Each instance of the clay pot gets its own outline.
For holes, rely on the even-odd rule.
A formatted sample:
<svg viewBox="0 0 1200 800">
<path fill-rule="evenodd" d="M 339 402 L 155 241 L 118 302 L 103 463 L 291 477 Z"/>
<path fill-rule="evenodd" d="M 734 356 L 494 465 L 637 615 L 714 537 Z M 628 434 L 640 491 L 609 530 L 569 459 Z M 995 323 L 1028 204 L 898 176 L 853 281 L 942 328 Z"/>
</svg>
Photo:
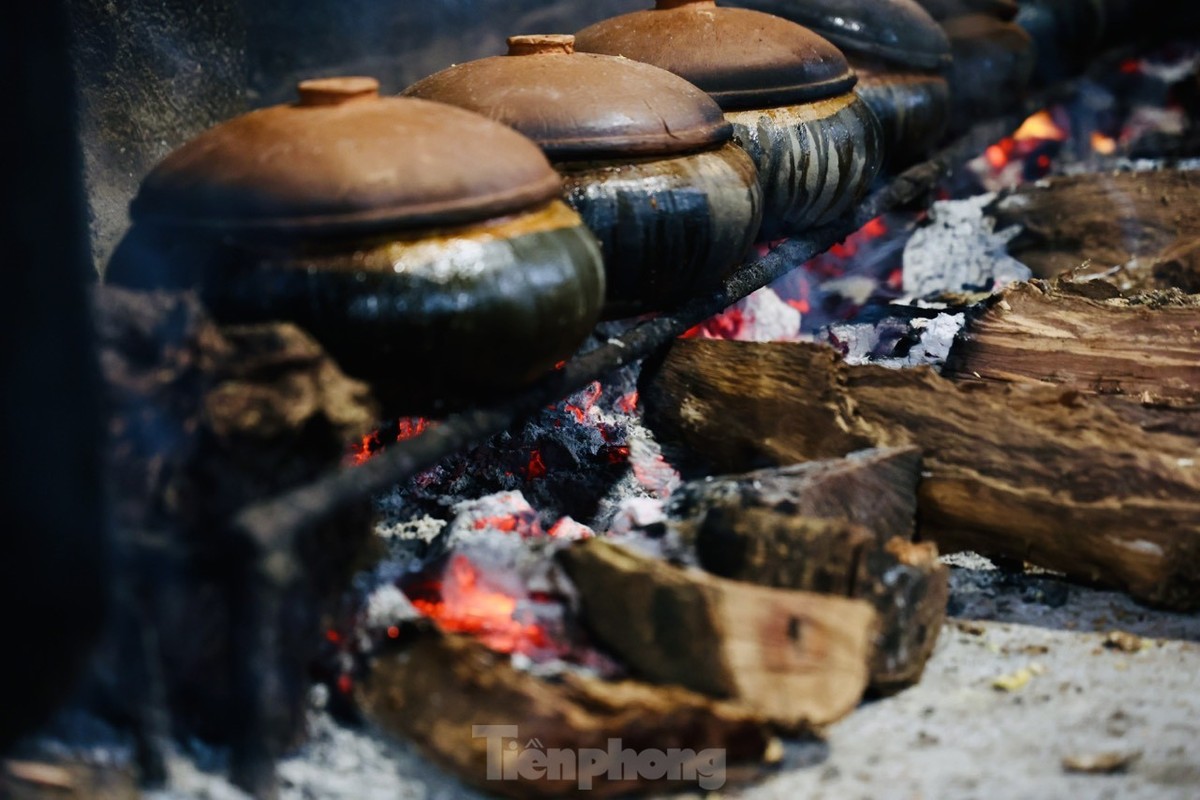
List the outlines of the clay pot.
<svg viewBox="0 0 1200 800">
<path fill-rule="evenodd" d="M 508 55 L 459 64 L 413 84 L 404 95 L 457 105 L 511 126 L 538 143 L 564 178 L 564 197 L 599 239 L 607 273 L 606 315 L 617 316 L 667 308 L 715 286 L 745 256 L 758 231 L 763 200 L 752 160 L 732 142 L 733 131 L 718 105 L 702 91 L 668 71 L 630 59 L 574 52 L 574 37 L 542 35 L 510 37 Z"/>
<path fill-rule="evenodd" d="M 112 258 L 108 280 L 137 287 L 199 285 L 212 312 L 224 321 L 291 320 L 310 330 L 349 374 L 368 380 L 390 411 L 422 413 L 526 385 L 572 354 L 597 321 L 605 289 L 598 246 L 576 213 L 560 200 L 561 180 L 535 144 L 509 128 L 458 108 L 411 98 L 379 98 L 377 81 L 366 78 L 340 78 L 302 82 L 299 103 L 255 111 L 211 129 L 172 153 L 147 176 L 131 208 L 134 226 Z"/>
<path fill-rule="evenodd" d="M 1006 21 L 1014 19 L 1018 13 L 1019 9 L 1016 0 L 916 0 L 930 15 L 934 19 L 940 22 L 958 17 L 976 14 L 982 14 Z"/>
<path fill-rule="evenodd" d="M 998 115 L 1016 106 L 1025 94 L 1032 73 L 1035 58 L 1032 40 L 1026 32 L 1016 24 L 985 15 L 977 14 L 950 19 L 942 24 L 951 42 L 953 61 L 948 77 L 950 86 L 952 130 L 962 130 L 979 120 Z"/>
<path fill-rule="evenodd" d="M 1099 48 L 1105 32 L 1106 0 L 1023 0 L 1016 21 L 1033 39 L 1036 55 L 1032 81 L 1041 84 L 1052 82 L 1081 72 Z"/>
<path fill-rule="evenodd" d="M 949 108 L 949 90 L 942 72 L 950 65 L 950 43 L 941 28 L 915 0 L 736 0 L 735 5 L 772 13 L 808 27 L 841 48 L 860 79 L 856 91 L 872 109 L 884 129 L 888 168 L 897 171 L 927 156 L 945 133 Z"/>
<path fill-rule="evenodd" d="M 667 69 L 699 86 L 715 99 L 734 128 L 734 140 L 748 152 L 756 165 L 764 196 L 762 239 L 797 233 L 842 215 L 864 195 L 884 160 L 883 133 L 870 108 L 852 91 L 857 79 L 845 58 L 835 46 L 808 30 L 782 18 L 745 9 L 718 7 L 713 0 L 659 0 L 655 9 L 613 17 L 576 33 L 576 46 L 581 51 L 623 56 Z"/>
</svg>

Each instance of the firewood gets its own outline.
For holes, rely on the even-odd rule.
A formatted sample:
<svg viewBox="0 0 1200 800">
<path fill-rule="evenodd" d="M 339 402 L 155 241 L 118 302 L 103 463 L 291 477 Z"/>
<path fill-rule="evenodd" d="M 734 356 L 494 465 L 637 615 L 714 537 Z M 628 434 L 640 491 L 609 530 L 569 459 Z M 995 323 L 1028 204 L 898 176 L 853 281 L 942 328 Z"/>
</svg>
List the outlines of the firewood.
<svg viewBox="0 0 1200 800">
<path fill-rule="evenodd" d="M 689 529 L 685 536 L 694 539 L 694 531 L 712 507 L 721 506 L 766 508 L 801 517 L 848 520 L 869 531 L 873 540 L 881 545 L 893 537 L 911 538 L 914 528 L 916 505 L 916 488 L 920 472 L 920 449 L 913 447 L 862 450 L 842 458 L 793 464 L 735 475 L 722 475 L 686 483 L 671 495 L 669 514 L 676 529 Z"/>
<path fill-rule="evenodd" d="M 346 443 L 377 420 L 376 406 L 364 384 L 347 378 L 309 335 L 288 323 L 218 328 L 192 294 L 145 294 L 106 287 L 96 291 L 96 309 L 103 370 L 111 413 L 110 472 L 116 526 L 140 572 L 122 579 L 116 628 L 129 633 L 134 641 L 114 644 L 140 651 L 139 639 L 158 642 L 166 696 L 177 729 L 219 740 L 238 734 L 243 710 L 233 698 L 237 683 L 228 673 L 231 639 L 246 622 L 231 611 L 230 585 L 236 585 L 246 550 L 227 533 L 230 517 L 247 503 L 306 481 L 344 461 Z M 276 709 L 276 743 L 292 743 L 303 729 L 307 662 L 319 637 L 318 615 L 340 595 L 371 541 L 370 504 L 364 501 L 336 519 L 326 521 L 296 557 L 302 573 L 287 600 L 285 618 L 271 621 L 290 661 L 290 674 L 269 676 L 291 693 Z M 129 652 L 121 652 L 119 666 L 104 671 L 103 680 L 115 701 L 135 705 L 152 691 Z M 146 638 L 142 625 L 154 627 L 154 636 Z M 136 718 L 144 709 L 121 709 Z"/>
<path fill-rule="evenodd" d="M 426 631 L 402 650 L 383 653 L 374 659 L 369 677 L 356 693 L 366 716 L 386 730 L 417 744 L 434 761 L 467 782 L 497 794 L 519 798 L 589 795 L 607 796 L 651 788 L 718 789 L 725 779 L 725 766 L 761 763 L 771 737 L 763 721 L 744 707 L 710 698 L 676 686 L 659 686 L 627 680 L 608 682 L 570 671 L 552 682 L 513 667 L 510 657 L 490 650 L 471 637 Z M 678 780 L 652 780 L 648 773 L 608 773 L 611 739 L 620 739 L 618 747 L 636 752 L 693 750 L 693 773 L 684 767 Z M 579 758 L 580 769 L 573 774 L 539 776 L 519 767 L 518 760 L 526 749 L 562 749 Z M 499 776 L 488 778 L 488 732 L 473 730 L 476 725 L 515 725 L 514 750 L 504 741 Z M 595 779 L 590 786 L 580 782 L 588 762 L 597 765 L 585 771 Z M 586 762 L 583 758 L 604 753 L 602 758 Z"/>
<path fill-rule="evenodd" d="M 967 549 L 1019 559 L 1085 579 L 1123 588 L 1144 601 L 1180 608 L 1200 607 L 1200 473 L 1195 469 L 1196 438 L 1155 430 L 1145 419 L 1135 421 L 1074 389 L 1018 385 L 957 385 L 927 369 L 891 370 L 875 366 L 848 367 L 832 349 L 806 344 L 762 344 L 722 341 L 680 340 L 657 371 L 644 374 L 642 392 L 648 421 L 662 438 L 681 442 L 725 471 L 838 456 L 868 446 L 916 445 L 924 449 L 924 475 L 919 490 L 919 533 L 947 551 Z"/>
<path fill-rule="evenodd" d="M 745 705 L 784 731 L 806 731 L 838 720 L 857 706 L 867 683 L 872 640 L 876 629 L 875 613 L 867 603 L 846 598 L 772 589 L 710 576 L 700 571 L 676 567 L 601 539 L 591 539 L 566 548 L 559 556 L 580 594 L 581 615 L 587 628 L 637 674 L 654 682 L 678 685 Z"/>
<path fill-rule="evenodd" d="M 1193 402 L 1200 398 L 1200 298 L 1173 292 L 1153 292 L 1126 298 L 1117 296 L 1099 300 L 1079 295 L 1079 289 L 1116 288 L 1101 281 L 1048 284 L 1038 281 L 1012 286 L 995 298 L 981 317 L 972 321 L 953 346 L 944 374 L 953 378 L 1071 385 L 1095 393 L 1120 395 L 1151 401 Z"/>
<path fill-rule="evenodd" d="M 949 570 L 938 560 L 936 547 L 931 543 L 914 544 L 897 535 L 881 546 L 869 531 L 850 521 L 796 516 L 780 509 L 740 508 L 719 505 L 711 508 L 696 534 L 695 547 L 700 565 L 718 576 L 777 588 L 809 591 L 867 600 L 876 610 L 879 622 L 869 669 L 871 689 L 881 693 L 892 693 L 918 681 L 945 621 L 949 587 Z"/>
<path fill-rule="evenodd" d="M 1128 270 L 1129 277 L 1135 286 L 1147 289 L 1176 289 L 1189 294 L 1200 294 L 1200 236 L 1177 242 L 1149 260 L 1148 266 Z"/>
<path fill-rule="evenodd" d="M 1091 263 L 1089 269 L 1100 271 L 1125 263 L 1136 256 L 1156 256 L 1182 239 L 1193 239 L 1200 235 L 1200 172 L 1175 170 L 1128 173 L 1101 173 L 1051 178 L 1019 188 L 995 201 L 986 212 L 996 219 L 996 229 L 1019 224 L 1023 230 L 1009 245 L 1009 253 L 1030 267 L 1036 277 L 1049 278 Z"/>
</svg>

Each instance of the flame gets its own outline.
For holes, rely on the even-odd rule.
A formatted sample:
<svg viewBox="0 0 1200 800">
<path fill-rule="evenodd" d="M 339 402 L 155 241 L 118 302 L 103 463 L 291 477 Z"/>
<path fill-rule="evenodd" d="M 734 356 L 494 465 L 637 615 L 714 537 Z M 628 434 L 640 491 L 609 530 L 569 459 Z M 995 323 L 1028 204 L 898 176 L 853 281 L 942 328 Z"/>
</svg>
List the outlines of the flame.
<svg viewBox="0 0 1200 800">
<path fill-rule="evenodd" d="M 983 159 L 994 174 L 999 174 L 1011 163 L 1016 160 L 1029 161 L 1043 175 L 1049 172 L 1052 163 L 1050 154 L 1044 149 L 1066 141 L 1070 138 L 1070 131 L 1065 122 L 1060 124 L 1059 119 L 1065 119 L 1060 108 L 1056 107 L 1041 110 L 1027 118 L 1012 136 L 1004 138 L 987 148 L 983 155 Z"/>
<path fill-rule="evenodd" d="M 545 630 L 537 624 L 521 622 L 515 618 L 518 606 L 518 598 L 485 585 L 476 566 L 464 555 L 455 555 L 451 559 L 442 580 L 417 587 L 418 596 L 409 595 L 413 606 L 435 622 L 444 631 L 473 635 L 493 650 L 506 653 L 544 650 L 552 644 Z"/>
<path fill-rule="evenodd" d="M 1094 131 L 1091 136 L 1091 145 L 1093 150 L 1097 153 L 1105 156 L 1114 154 L 1117 149 L 1117 141 L 1114 139 L 1098 131 Z"/>
<path fill-rule="evenodd" d="M 1069 132 L 1056 123 L 1049 109 L 1042 109 L 1026 119 L 1014 134 L 1012 138 L 1018 142 L 1030 139 L 1057 141 L 1067 141 Z"/>
</svg>

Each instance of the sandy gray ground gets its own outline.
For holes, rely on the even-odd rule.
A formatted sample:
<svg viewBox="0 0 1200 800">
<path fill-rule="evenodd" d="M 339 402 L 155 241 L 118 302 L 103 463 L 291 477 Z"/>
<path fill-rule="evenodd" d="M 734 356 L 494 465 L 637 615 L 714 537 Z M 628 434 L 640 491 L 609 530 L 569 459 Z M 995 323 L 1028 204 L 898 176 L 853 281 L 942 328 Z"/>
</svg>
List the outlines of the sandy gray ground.
<svg viewBox="0 0 1200 800">
<path fill-rule="evenodd" d="M 951 611 L 957 618 L 945 629 L 921 683 L 897 696 L 867 703 L 829 731 L 826 743 L 789 744 L 782 767 L 752 786 L 726 787 L 719 796 L 752 800 L 941 800 L 1045 800 L 1063 798 L 1200 798 L 1200 616 L 1146 610 L 1119 594 L 1068 585 L 1046 575 L 1015 575 L 999 572 L 983 559 L 959 556 L 954 559 Z M 284 799 L 335 798 L 362 800 L 481 798 L 424 762 L 412 747 L 369 732 L 347 730 L 317 715 L 312 745 L 283 764 Z M 180 763 L 170 797 L 239 797 L 227 784 Z M 1103 755 L 1132 759 L 1124 773 L 1106 775 L 1068 773 L 1062 759 Z M 1119 630 L 1147 638 L 1135 653 L 1104 646 L 1107 634 Z M 1024 669 L 1027 682 L 1010 692 L 994 687 L 997 678 L 1020 678 Z"/>
</svg>

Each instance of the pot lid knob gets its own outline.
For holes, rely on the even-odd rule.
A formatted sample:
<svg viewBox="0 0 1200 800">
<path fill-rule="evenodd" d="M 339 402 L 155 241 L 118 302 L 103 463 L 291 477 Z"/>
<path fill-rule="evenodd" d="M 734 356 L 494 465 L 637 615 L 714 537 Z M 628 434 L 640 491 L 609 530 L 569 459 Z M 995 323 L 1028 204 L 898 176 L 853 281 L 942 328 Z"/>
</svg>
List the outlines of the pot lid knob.
<svg viewBox="0 0 1200 800">
<path fill-rule="evenodd" d="M 380 84 L 376 78 L 359 76 L 312 79 L 303 81 L 298 84 L 299 105 L 304 107 L 337 105 L 356 100 L 379 97 Z"/>
<path fill-rule="evenodd" d="M 706 7 L 716 7 L 716 0 L 656 0 L 656 8 L 660 10 L 668 10 L 687 6 Z"/>
<path fill-rule="evenodd" d="M 509 56 L 548 55 L 569 55 L 575 53 L 575 36 L 568 34 L 540 34 L 536 35 L 522 35 L 510 36 L 507 40 Z"/>
</svg>

